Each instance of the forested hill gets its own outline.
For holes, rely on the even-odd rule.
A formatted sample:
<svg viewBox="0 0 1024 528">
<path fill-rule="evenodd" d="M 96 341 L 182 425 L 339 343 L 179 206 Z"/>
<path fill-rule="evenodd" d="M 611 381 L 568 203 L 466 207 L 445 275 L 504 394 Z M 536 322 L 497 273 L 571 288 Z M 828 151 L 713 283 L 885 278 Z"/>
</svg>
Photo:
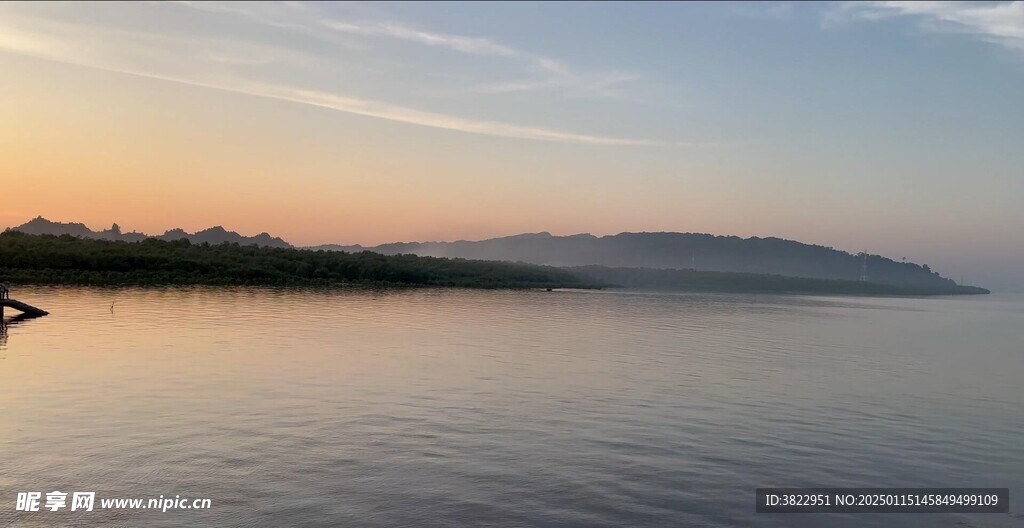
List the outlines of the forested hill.
<svg viewBox="0 0 1024 528">
<path fill-rule="evenodd" d="M 989 293 L 984 289 L 947 285 L 897 285 L 856 281 L 785 277 L 774 275 L 683 270 L 630 269 L 589 266 L 568 269 L 517 263 L 383 254 L 366 251 L 355 253 L 219 244 L 192 244 L 187 240 L 165 241 L 152 238 L 137 242 L 112 241 L 61 235 L 29 235 L 18 232 L 0 233 L 0 279 L 18 284 L 48 284 L 120 286 L 125 285 L 333 286 L 349 284 L 438 286 L 485 288 L 576 288 L 613 287 L 700 292 L 717 292 L 900 295 L 931 295 Z"/>
<path fill-rule="evenodd" d="M 664 232 L 656 233 L 626 233 L 599 237 L 591 235 L 554 236 L 546 232 L 477 241 L 392 243 L 374 247 L 329 245 L 309 249 L 337 250 L 355 253 L 369 251 L 386 255 L 409 254 L 427 256 L 527 263 L 560 267 L 587 266 L 592 265 L 619 268 L 674 269 L 772 275 L 879 283 L 895 285 L 947 289 L 955 285 L 954 281 L 941 277 L 926 266 L 876 255 L 853 254 L 827 247 L 776 238 L 745 238 L 704 234 Z M 82 224 L 53 222 L 40 217 L 8 230 L 31 234 L 70 235 L 81 238 L 133 242 L 138 242 L 152 237 L 143 233 L 123 232 L 117 224 L 106 230 L 94 231 Z M 254 236 L 244 236 L 218 226 L 193 233 L 172 229 L 154 238 L 166 241 L 187 240 L 194 244 L 207 243 L 213 245 L 224 243 L 279 248 L 292 248 L 285 240 L 264 233 Z"/>
<path fill-rule="evenodd" d="M 138 242 L 111 241 L 70 236 L 30 235 L 18 232 L 0 232 L 0 280 L 20 284 L 127 285 L 325 286 L 352 284 L 375 285 L 446 286 L 481 288 L 585 288 L 597 285 L 568 270 L 534 265 L 435 258 L 411 255 L 387 256 L 372 252 L 346 253 L 227 244 L 193 244 L 186 240 L 167 241 L 151 238 Z"/>
<path fill-rule="evenodd" d="M 326 249 L 352 250 L 368 250 L 385 254 L 410 253 L 420 255 L 490 260 L 518 261 L 555 266 L 581 266 L 594 265 L 629 268 L 681 269 L 764 274 L 827 279 L 860 280 L 865 262 L 864 256 L 826 247 L 777 238 L 746 238 L 689 233 L 660 232 L 656 233 L 628 233 L 599 237 L 587 234 L 567 236 L 553 236 L 548 233 L 527 234 L 479 241 L 397 243 L 365 248 L 358 246 L 321 246 Z M 866 275 L 869 282 L 924 286 L 954 286 L 954 281 L 939 276 L 924 265 L 898 261 L 877 255 L 868 255 L 866 261 Z"/>
</svg>

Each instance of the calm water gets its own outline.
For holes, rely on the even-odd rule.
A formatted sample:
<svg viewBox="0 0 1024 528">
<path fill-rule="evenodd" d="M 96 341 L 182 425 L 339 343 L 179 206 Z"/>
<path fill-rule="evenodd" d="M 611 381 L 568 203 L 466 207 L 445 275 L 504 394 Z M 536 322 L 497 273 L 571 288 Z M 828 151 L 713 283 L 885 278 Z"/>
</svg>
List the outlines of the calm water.
<svg viewBox="0 0 1024 528">
<path fill-rule="evenodd" d="M 52 311 L 48 318 L 9 323 L 0 338 L 0 526 L 672 526 L 1024 526 L 1024 297 L 998 296 L 947 299 L 903 299 L 577 292 L 390 291 L 310 292 L 255 290 L 112 290 L 19 288 L 14 296 Z M 755 515 L 755 486 L 982 486 L 1012 488 L 1010 515 Z M 210 497 L 211 510 L 14 513 L 17 491 L 96 491 L 98 497 Z"/>
</svg>

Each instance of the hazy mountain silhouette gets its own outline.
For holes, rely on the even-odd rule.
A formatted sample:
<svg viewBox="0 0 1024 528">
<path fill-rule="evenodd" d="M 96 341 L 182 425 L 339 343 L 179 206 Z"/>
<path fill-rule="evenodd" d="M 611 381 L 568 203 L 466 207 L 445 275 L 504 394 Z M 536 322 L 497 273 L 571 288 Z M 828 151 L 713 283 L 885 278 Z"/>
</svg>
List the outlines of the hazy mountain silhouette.
<svg viewBox="0 0 1024 528">
<path fill-rule="evenodd" d="M 781 275 L 785 276 L 859 281 L 864 274 L 869 282 L 945 288 L 955 285 L 954 281 L 941 277 L 924 265 L 897 261 L 877 255 L 853 254 L 827 247 L 777 238 L 718 236 L 708 234 L 665 232 L 623 233 L 600 237 L 588 234 L 557 236 L 541 232 L 478 241 L 390 243 L 373 247 L 334 245 L 316 246 L 308 249 L 354 252 L 369 251 L 387 255 L 410 254 L 425 256 L 517 262 L 563 267 L 598 266 L 617 268 L 670 269 Z M 80 223 L 58 223 L 39 217 L 9 230 L 31 234 L 72 235 L 77 237 L 134 242 L 154 238 L 170 241 L 186 239 L 193 243 L 230 243 L 286 248 L 293 247 L 282 239 L 263 233 L 250 238 L 217 226 L 191 234 L 181 229 L 172 229 L 157 237 L 136 232 L 122 233 L 117 223 L 107 230 L 94 231 Z"/>
<path fill-rule="evenodd" d="M 563 267 L 596 265 L 620 268 L 676 269 L 767 274 L 811 278 L 860 280 L 866 257 L 826 247 L 777 238 L 718 236 L 707 234 L 664 232 L 623 233 L 599 237 L 588 234 L 557 236 L 542 232 L 479 241 L 390 243 L 374 247 L 326 245 L 314 249 L 360 251 L 368 250 L 385 254 L 409 253 L 423 256 L 454 257 L 470 259 L 515 261 Z M 953 285 L 954 281 L 940 277 L 925 265 L 897 261 L 877 255 L 868 255 L 866 259 L 866 277 L 867 281 L 911 285 Z"/>
<path fill-rule="evenodd" d="M 149 238 L 156 238 L 168 241 L 186 239 L 193 243 L 208 243 L 212 245 L 224 243 L 237 243 L 241 245 L 255 245 L 273 247 L 288 248 L 292 246 L 282 239 L 265 233 L 250 237 L 216 226 L 191 234 L 179 228 L 169 230 L 162 235 L 155 236 L 137 232 L 122 233 L 120 227 L 115 222 L 110 229 L 95 232 L 81 223 L 67 223 L 53 222 L 40 216 L 19 226 L 8 228 L 9 231 L 19 231 L 27 234 L 70 235 L 81 238 L 88 238 L 136 242 Z"/>
</svg>

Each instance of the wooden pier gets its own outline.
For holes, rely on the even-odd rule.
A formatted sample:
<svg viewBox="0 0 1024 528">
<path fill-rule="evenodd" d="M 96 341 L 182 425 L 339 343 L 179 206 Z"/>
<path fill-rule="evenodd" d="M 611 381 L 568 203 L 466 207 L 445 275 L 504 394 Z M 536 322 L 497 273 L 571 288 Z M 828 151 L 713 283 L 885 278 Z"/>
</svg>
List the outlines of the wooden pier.
<svg viewBox="0 0 1024 528">
<path fill-rule="evenodd" d="M 0 298 L 0 318 L 3 317 L 4 308 L 9 307 L 19 311 L 30 316 L 43 316 L 48 315 L 48 312 L 16 300 L 8 298 Z"/>
</svg>

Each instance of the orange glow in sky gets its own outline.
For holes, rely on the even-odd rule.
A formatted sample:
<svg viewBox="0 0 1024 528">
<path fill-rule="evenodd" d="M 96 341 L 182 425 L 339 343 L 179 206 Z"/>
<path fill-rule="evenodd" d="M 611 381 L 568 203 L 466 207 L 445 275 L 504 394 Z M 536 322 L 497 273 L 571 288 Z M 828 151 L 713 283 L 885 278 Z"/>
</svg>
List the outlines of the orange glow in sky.
<svg viewBox="0 0 1024 528">
<path fill-rule="evenodd" d="M 550 24 L 571 19 L 573 30 L 553 31 L 521 5 L 479 4 L 430 17 L 431 8 L 350 4 L 135 3 L 104 8 L 78 4 L 0 3 L 0 227 L 15 226 L 35 217 L 158 234 L 177 226 L 191 232 L 216 225 L 248 235 L 265 231 L 297 245 L 490 238 L 528 232 L 613 234 L 625 231 L 673 231 L 780 237 L 928 263 L 949 277 L 964 273 L 1005 277 L 1024 257 L 1020 192 L 1024 126 L 1019 38 L 999 29 L 1020 23 L 1015 17 L 985 26 L 955 6 L 923 5 L 910 14 L 885 6 L 793 8 L 779 20 L 715 11 L 715 5 L 604 5 L 600 10 L 568 5 L 546 7 Z M 921 46 L 914 30 L 937 18 L 966 29 L 930 35 L 948 48 Z M 908 22 L 869 36 L 851 38 L 882 18 Z M 875 57 L 866 42 L 901 53 Z M 996 22 L 1010 11 L 979 6 Z"/>
</svg>

